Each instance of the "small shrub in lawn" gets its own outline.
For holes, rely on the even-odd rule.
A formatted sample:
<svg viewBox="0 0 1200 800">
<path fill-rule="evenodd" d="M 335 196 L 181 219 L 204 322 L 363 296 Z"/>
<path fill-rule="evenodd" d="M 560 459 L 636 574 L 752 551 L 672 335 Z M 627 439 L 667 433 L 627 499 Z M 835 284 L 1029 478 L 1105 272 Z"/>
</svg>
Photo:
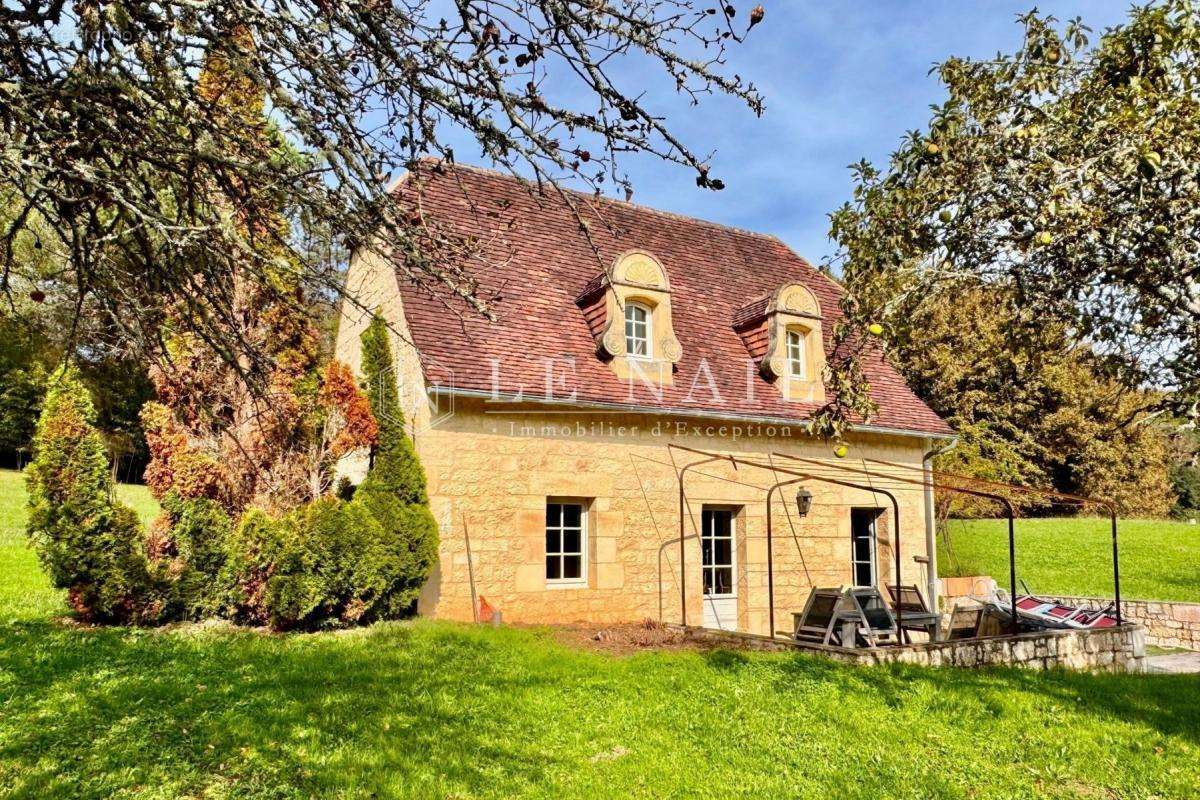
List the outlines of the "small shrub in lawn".
<svg viewBox="0 0 1200 800">
<path fill-rule="evenodd" d="M 1171 477 L 1173 489 L 1178 498 L 1174 509 L 1175 515 L 1181 518 L 1185 518 L 1200 515 L 1200 467 L 1188 465 L 1178 465 L 1173 468 Z"/>
<path fill-rule="evenodd" d="M 87 621 L 137 621 L 149 580 L 141 526 L 134 511 L 113 499 L 113 486 L 103 442 L 94 425 L 95 411 L 90 396 L 73 369 L 60 369 L 51 380 L 34 439 L 35 456 L 28 470 L 29 514 L 27 533 L 54 586 L 68 590 L 69 603 Z"/>
</svg>

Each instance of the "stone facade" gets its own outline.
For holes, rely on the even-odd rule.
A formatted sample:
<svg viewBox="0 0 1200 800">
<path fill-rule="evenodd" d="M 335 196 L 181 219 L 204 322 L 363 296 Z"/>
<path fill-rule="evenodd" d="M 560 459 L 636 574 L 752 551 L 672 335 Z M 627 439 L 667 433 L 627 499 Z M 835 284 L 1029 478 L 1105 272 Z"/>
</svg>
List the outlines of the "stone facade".
<svg viewBox="0 0 1200 800">
<path fill-rule="evenodd" d="M 851 508 L 882 508 L 878 529 L 877 574 L 880 584 L 895 582 L 893 536 L 896 526 L 889 500 L 878 492 L 840 487 L 820 481 L 820 475 L 888 487 L 900 499 L 901 580 L 924 587 L 934 555 L 926 550 L 923 487 L 890 480 L 882 471 L 872 478 L 838 471 L 837 466 L 862 466 L 861 458 L 874 458 L 918 468 L 929 441 L 920 437 L 866 432 L 850 436 L 848 458 L 839 459 L 796 424 L 721 420 L 676 414 L 593 412 L 568 407 L 492 403 L 487 398 L 455 396 L 452 411 L 428 407 L 424 377 L 436 373 L 437 364 L 423 364 L 411 341 L 391 271 L 382 265 L 352 265 L 349 289 L 363 304 L 343 307 L 336 356 L 355 368 L 360 363 L 360 334 L 369 320 L 369 309 L 379 309 L 395 331 L 392 342 L 407 423 L 428 478 L 431 506 L 440 528 L 440 560 L 420 600 L 421 614 L 461 620 L 472 619 L 472 588 L 511 623 L 680 621 L 680 508 L 676 468 L 701 457 L 668 447 L 672 443 L 788 466 L 814 476 L 775 493 L 772 509 L 776 629 L 787 628 L 812 587 L 851 583 Z M 714 461 L 687 473 L 684 552 L 688 623 L 702 620 L 700 522 L 704 505 L 733 507 L 738 630 L 765 634 L 769 628 L 765 497 L 768 486 L 789 478 L 762 468 Z M 587 584 L 569 587 L 549 586 L 545 575 L 546 505 L 549 498 L 578 499 L 587 507 Z M 794 496 L 800 484 L 815 496 L 808 517 L 798 520 Z M 365 456 L 346 458 L 340 470 L 357 482 L 366 472 Z M 823 461 L 822 466 L 792 464 L 771 455 L 774 451 Z M 895 471 L 910 480 L 920 472 Z"/>
<path fill-rule="evenodd" d="M 695 454 L 668 448 L 669 441 L 765 461 L 773 451 L 835 461 L 803 432 L 742 434 L 738 440 L 723 423 L 647 416 L 488 412 L 482 401 L 458 402 L 454 415 L 414 437 L 429 480 L 432 507 L 441 529 L 440 565 L 421 601 L 422 614 L 470 620 L 470 574 L 474 574 L 476 590 L 510 622 L 622 622 L 649 619 L 679 622 L 679 497 L 675 466 L 699 460 Z M 801 610 L 810 588 L 851 583 L 850 508 L 884 508 L 878 531 L 877 568 L 881 581 L 893 582 L 892 511 L 883 495 L 823 483 L 816 478 L 802 482 L 815 495 L 808 517 L 798 520 L 792 491 L 776 492 L 772 503 L 776 629 L 790 625 L 790 612 Z M 686 473 L 685 560 L 689 622 L 702 619 L 699 529 L 703 506 L 734 507 L 738 630 L 768 632 L 765 497 L 767 488 L 780 479 L 768 470 L 715 461 Z M 581 499 L 587 509 L 588 583 L 582 587 L 548 587 L 545 572 L 545 519 L 547 498 Z M 923 506 L 920 486 L 896 489 L 901 502 L 901 567 L 904 582 L 924 585 L 928 576 L 913 556 L 926 557 Z M 852 443 L 853 454 L 919 466 L 922 448 L 896 440 L 861 437 Z M 855 479 L 828 468 L 812 472 Z M 471 540 L 472 562 L 468 570 L 466 536 Z"/>
<path fill-rule="evenodd" d="M 1040 670 L 1058 668 L 1100 672 L 1146 672 L 1144 629 L 1140 625 L 1128 624 L 1113 628 L 1094 630 L 1057 630 L 1006 636 L 917 644 L 899 647 L 848 649 L 799 644 L 784 640 L 691 628 L 687 635 L 700 641 L 765 650 L 803 650 L 818 653 L 846 663 L 861 664 L 901 663 L 928 666 L 949 666 L 970 668 L 1012 666 Z"/>
</svg>

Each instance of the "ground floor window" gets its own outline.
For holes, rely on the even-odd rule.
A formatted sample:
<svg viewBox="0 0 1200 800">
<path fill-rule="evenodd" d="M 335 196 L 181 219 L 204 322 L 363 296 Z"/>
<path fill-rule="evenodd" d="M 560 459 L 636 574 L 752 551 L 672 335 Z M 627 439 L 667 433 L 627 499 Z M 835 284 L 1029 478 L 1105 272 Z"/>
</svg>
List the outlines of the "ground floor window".
<svg viewBox="0 0 1200 800">
<path fill-rule="evenodd" d="M 549 500 L 546 506 L 546 528 L 545 532 L 546 550 L 546 581 L 552 585 L 586 585 L 587 519 L 585 504 L 581 501 Z"/>
<path fill-rule="evenodd" d="M 876 522 L 882 511 L 876 508 L 853 508 L 851 512 L 851 557 L 852 579 L 855 586 L 872 587 L 877 586 L 876 548 L 877 542 Z"/>
</svg>

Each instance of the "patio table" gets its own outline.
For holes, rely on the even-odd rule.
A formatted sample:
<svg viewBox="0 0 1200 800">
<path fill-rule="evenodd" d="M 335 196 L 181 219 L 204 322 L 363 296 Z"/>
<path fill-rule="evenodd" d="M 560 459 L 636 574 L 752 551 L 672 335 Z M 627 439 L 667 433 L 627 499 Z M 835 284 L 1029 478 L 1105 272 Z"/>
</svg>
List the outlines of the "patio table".
<svg viewBox="0 0 1200 800">
<path fill-rule="evenodd" d="M 902 612 L 901 620 L 904 638 L 906 642 L 912 644 L 907 631 L 922 630 L 928 635 L 931 642 L 939 641 L 939 635 L 941 615 L 933 612 L 918 612 L 906 610 Z"/>
</svg>

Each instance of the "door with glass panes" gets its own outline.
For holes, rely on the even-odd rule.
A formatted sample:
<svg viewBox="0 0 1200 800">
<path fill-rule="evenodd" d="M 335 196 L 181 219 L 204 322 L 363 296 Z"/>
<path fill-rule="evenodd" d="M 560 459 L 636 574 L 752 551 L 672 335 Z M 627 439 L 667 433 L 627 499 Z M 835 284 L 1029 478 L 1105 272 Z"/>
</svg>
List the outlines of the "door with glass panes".
<svg viewBox="0 0 1200 800">
<path fill-rule="evenodd" d="M 857 587 L 875 587 L 877 583 L 877 541 L 876 522 L 883 510 L 875 508 L 852 508 L 851 513 L 851 569 L 853 585 Z"/>
<path fill-rule="evenodd" d="M 703 621 L 704 627 L 726 630 L 737 630 L 737 599 L 735 529 L 735 508 L 706 506 L 702 511 L 701 542 L 702 557 Z"/>
</svg>

